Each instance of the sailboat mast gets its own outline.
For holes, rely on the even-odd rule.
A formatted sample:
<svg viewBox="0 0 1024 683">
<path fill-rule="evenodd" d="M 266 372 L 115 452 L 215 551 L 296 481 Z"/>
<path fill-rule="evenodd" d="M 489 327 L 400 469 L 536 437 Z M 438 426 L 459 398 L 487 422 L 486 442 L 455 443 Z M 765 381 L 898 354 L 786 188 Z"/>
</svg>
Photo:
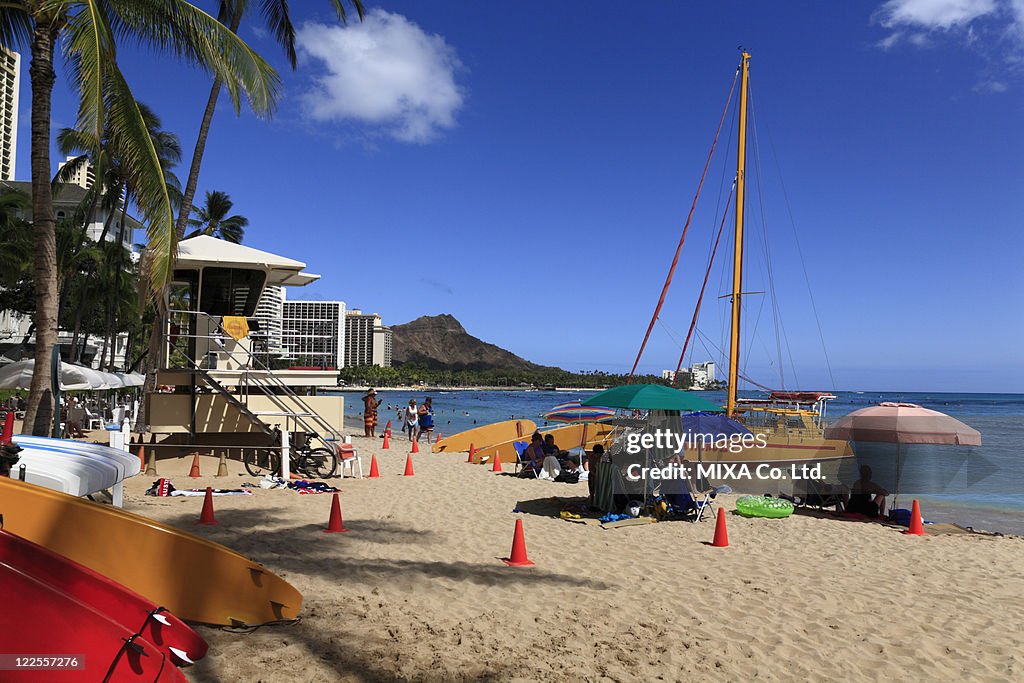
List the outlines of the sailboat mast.
<svg viewBox="0 0 1024 683">
<path fill-rule="evenodd" d="M 733 282 L 731 301 L 730 349 L 726 412 L 729 417 L 733 416 L 736 410 L 739 364 L 743 254 L 743 240 L 745 193 L 745 167 L 749 66 L 750 54 L 743 50 L 741 58 L 741 71 L 737 155 L 734 247 Z"/>
</svg>

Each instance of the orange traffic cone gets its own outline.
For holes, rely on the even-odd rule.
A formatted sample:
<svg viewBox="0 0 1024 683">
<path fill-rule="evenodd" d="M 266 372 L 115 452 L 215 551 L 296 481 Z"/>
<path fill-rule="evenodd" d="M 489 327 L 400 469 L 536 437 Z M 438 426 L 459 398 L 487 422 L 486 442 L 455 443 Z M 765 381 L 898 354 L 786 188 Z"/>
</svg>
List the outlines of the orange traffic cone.
<svg viewBox="0 0 1024 683">
<path fill-rule="evenodd" d="M 914 535 L 921 536 L 925 535 L 920 509 L 919 503 L 917 499 L 913 500 L 911 519 L 908 530 L 902 533 L 909 535 Z"/>
<path fill-rule="evenodd" d="M 502 559 L 507 565 L 519 567 L 522 566 L 532 566 L 536 564 L 528 559 L 522 522 L 521 518 L 516 520 L 514 536 L 510 557 L 506 559 Z"/>
<path fill-rule="evenodd" d="M 473 444 L 471 442 L 471 444 L 468 455 L 467 463 L 473 463 L 475 455 L 475 448 Z"/>
<path fill-rule="evenodd" d="M 710 544 L 714 547 L 728 547 L 729 543 L 724 509 L 720 508 L 718 509 L 716 517 L 717 517 L 716 526 L 713 542 Z"/>
<path fill-rule="evenodd" d="M 217 525 L 218 523 L 214 517 L 214 510 L 212 496 L 212 487 L 207 487 L 204 501 L 200 517 L 196 524 L 209 525 Z"/>
<path fill-rule="evenodd" d="M 385 432 L 383 442 L 382 449 L 390 449 L 390 444 L 389 442 L 390 434 L 389 432 Z"/>
<path fill-rule="evenodd" d="M 389 436 L 390 436 L 391 432 L 391 420 L 388 420 L 388 421 L 385 428 L 385 434 Z"/>
<path fill-rule="evenodd" d="M 192 478 L 197 478 L 201 477 L 200 470 L 198 453 L 195 453 L 193 459 L 190 470 L 188 477 Z"/>
<path fill-rule="evenodd" d="M 412 443 L 411 449 L 411 453 L 419 453 L 418 441 L 414 440 Z"/>
<path fill-rule="evenodd" d="M 380 478 L 377 461 L 375 453 L 372 457 L 368 478 Z"/>
<path fill-rule="evenodd" d="M 410 453 L 407 457 L 407 460 L 405 468 L 404 476 L 410 477 L 414 475 L 413 465 L 411 455 Z"/>
<path fill-rule="evenodd" d="M 492 468 L 492 472 L 498 472 L 498 473 L 502 472 L 501 458 L 499 453 L 496 453 L 494 459 Z"/>
<path fill-rule="evenodd" d="M 344 532 L 352 531 L 344 527 L 341 512 L 339 494 L 334 492 L 328 527 L 322 531 L 325 533 Z"/>
<path fill-rule="evenodd" d="M 11 444 L 13 436 L 14 411 L 9 411 L 6 415 L 2 435 L 0 438 L 0 443 L 5 444 Z"/>
<path fill-rule="evenodd" d="M 435 438 L 435 443 L 439 443 L 442 439 L 442 436 L 440 432 L 438 432 Z"/>
</svg>

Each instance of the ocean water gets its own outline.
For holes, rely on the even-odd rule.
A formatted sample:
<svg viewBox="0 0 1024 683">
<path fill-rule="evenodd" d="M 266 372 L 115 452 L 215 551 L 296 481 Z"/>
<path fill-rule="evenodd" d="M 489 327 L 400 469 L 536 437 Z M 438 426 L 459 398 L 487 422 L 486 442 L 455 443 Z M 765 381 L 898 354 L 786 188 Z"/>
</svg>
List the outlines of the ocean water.
<svg viewBox="0 0 1024 683">
<path fill-rule="evenodd" d="M 955 522 L 965 526 L 1024 535 L 1024 394 L 835 392 L 838 398 L 829 404 L 827 418 L 831 421 L 854 410 L 886 401 L 912 402 L 951 415 L 981 432 L 983 443 L 981 447 L 915 446 L 901 448 L 902 468 L 899 507 L 910 507 L 910 497 L 920 499 L 926 520 Z M 427 396 L 432 397 L 435 410 L 435 430 L 443 434 L 452 434 L 477 426 L 514 418 L 532 419 L 541 426 L 545 423 L 539 415 L 560 403 L 590 397 L 594 391 L 456 391 L 405 392 L 379 390 L 381 426 L 391 418 L 394 432 L 400 433 L 399 411 L 413 397 L 419 402 Z M 361 393 L 346 392 L 346 420 L 352 429 L 361 431 Z M 724 392 L 706 392 L 701 395 L 712 402 L 724 403 Z M 743 395 L 756 397 L 760 395 L 749 391 Z"/>
</svg>

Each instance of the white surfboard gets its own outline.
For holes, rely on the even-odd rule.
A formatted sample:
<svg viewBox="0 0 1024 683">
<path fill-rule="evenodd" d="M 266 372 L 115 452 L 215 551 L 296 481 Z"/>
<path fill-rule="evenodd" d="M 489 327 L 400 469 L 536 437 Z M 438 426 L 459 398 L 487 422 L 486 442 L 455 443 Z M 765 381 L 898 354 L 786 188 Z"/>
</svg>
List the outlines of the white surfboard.
<svg viewBox="0 0 1024 683">
<path fill-rule="evenodd" d="M 25 467 L 25 481 L 53 490 L 60 491 L 75 496 L 82 496 L 117 487 L 115 498 L 119 503 L 121 482 L 126 478 L 139 474 L 141 469 L 138 458 L 122 451 L 101 445 L 67 440 L 19 435 L 13 438 L 14 443 L 21 447 L 20 458 L 11 471 L 12 478 L 20 478 L 21 466 Z"/>
</svg>

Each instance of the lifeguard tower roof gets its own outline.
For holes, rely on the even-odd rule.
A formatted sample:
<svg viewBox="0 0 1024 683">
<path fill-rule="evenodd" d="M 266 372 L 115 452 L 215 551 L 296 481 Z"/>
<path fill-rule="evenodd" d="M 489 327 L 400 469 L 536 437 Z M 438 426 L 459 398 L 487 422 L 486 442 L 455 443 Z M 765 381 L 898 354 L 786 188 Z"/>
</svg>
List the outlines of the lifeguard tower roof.
<svg viewBox="0 0 1024 683">
<path fill-rule="evenodd" d="M 304 286 L 320 279 L 320 275 L 300 272 L 306 267 L 305 263 L 268 252 L 208 236 L 199 236 L 179 242 L 175 270 L 198 270 L 209 267 L 217 267 L 261 269 L 267 273 L 266 285 Z"/>
</svg>

